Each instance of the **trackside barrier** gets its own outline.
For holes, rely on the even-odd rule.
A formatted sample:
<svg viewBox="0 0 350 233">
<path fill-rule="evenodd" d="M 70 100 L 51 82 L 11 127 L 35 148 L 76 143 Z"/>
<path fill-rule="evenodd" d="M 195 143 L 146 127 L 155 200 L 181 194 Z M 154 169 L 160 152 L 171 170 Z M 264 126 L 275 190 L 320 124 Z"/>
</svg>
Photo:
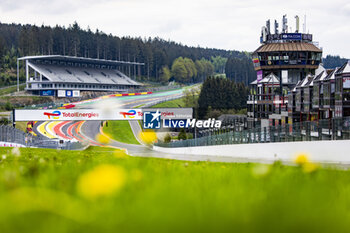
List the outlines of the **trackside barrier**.
<svg viewBox="0 0 350 233">
<path fill-rule="evenodd" d="M 172 97 L 164 98 L 153 101 L 146 104 L 142 105 L 143 108 L 148 107 L 154 106 L 154 105 L 165 102 L 181 98 L 185 95 L 182 94 L 180 95 L 176 95 L 178 96 Z"/>
<path fill-rule="evenodd" d="M 58 149 L 73 150 L 77 150 L 84 149 L 86 146 L 79 142 L 64 141 L 57 139 L 49 139 L 43 136 L 37 135 L 39 136 L 34 136 L 30 133 L 26 133 L 20 130 L 7 125 L 0 125 L 0 142 L 1 142 L 0 146 L 3 145 L 9 147 L 16 147 L 17 145 L 21 145 L 24 147 L 32 147 L 45 148 Z"/>
<path fill-rule="evenodd" d="M 209 132 L 210 135 L 198 138 L 178 141 L 168 143 L 158 142 L 155 146 L 172 148 L 181 147 L 209 146 L 216 145 L 242 144 L 259 143 L 286 142 L 309 141 L 336 140 L 346 140 L 350 139 L 350 117 L 344 117 L 346 118 L 328 119 L 310 122 L 306 122 L 282 125 L 271 127 L 267 127 L 262 129 L 259 127 L 247 130 L 224 132 L 216 131 Z"/>
</svg>

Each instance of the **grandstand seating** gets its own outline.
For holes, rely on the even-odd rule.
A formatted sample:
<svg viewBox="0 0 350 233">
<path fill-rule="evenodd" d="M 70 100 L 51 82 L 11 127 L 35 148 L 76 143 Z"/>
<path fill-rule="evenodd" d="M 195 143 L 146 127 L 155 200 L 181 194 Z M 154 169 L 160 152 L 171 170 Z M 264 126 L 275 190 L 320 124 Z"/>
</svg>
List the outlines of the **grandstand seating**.
<svg viewBox="0 0 350 233">
<path fill-rule="evenodd" d="M 139 85 L 138 83 L 132 80 L 124 74 L 117 70 L 100 69 L 83 67 L 69 67 L 65 66 L 36 64 L 30 63 L 30 67 L 31 66 L 40 73 L 50 81 L 54 82 L 77 83 L 102 84 L 132 85 Z"/>
<path fill-rule="evenodd" d="M 72 94 L 76 97 L 80 95 L 80 91 L 102 91 L 125 92 L 136 89 L 141 85 L 120 71 L 119 69 L 130 69 L 135 77 L 140 74 L 140 66 L 144 65 L 144 63 L 120 61 L 100 59 L 77 57 L 57 55 L 44 55 L 40 56 L 31 56 L 19 58 L 18 61 L 22 61 L 25 63 L 26 83 L 26 90 L 39 95 L 48 95 L 61 97 L 65 90 L 67 96 Z M 138 67 L 138 73 L 137 71 L 136 67 Z M 134 65 L 133 69 L 130 68 Z"/>
</svg>

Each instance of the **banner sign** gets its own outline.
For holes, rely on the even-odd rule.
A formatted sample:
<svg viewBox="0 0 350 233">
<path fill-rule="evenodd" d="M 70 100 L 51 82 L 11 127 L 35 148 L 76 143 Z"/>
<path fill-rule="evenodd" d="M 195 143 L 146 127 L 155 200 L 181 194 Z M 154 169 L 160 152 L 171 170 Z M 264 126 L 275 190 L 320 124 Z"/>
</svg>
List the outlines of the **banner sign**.
<svg viewBox="0 0 350 233">
<path fill-rule="evenodd" d="M 57 97 L 65 97 L 65 90 L 57 90 Z"/>
<path fill-rule="evenodd" d="M 161 119 L 192 119 L 193 117 L 193 109 L 191 108 L 150 108 L 143 108 L 142 111 L 145 112 L 155 112 L 153 111 L 159 110 L 159 111 L 161 115 Z"/>
<path fill-rule="evenodd" d="M 263 72 L 264 71 L 261 70 L 257 71 L 257 83 L 261 83 L 260 82 L 263 78 Z"/>
<path fill-rule="evenodd" d="M 15 121 L 69 121 L 92 120 L 143 120 L 143 111 L 148 111 L 151 109 L 57 109 L 35 110 L 19 110 L 15 109 Z M 161 115 L 162 119 L 192 119 L 193 112 L 192 108 L 155 108 L 151 111 L 159 111 Z"/>
<path fill-rule="evenodd" d="M 54 90 L 41 90 L 40 93 L 41 96 L 54 96 Z"/>
<path fill-rule="evenodd" d="M 286 33 L 282 34 L 282 40 L 302 40 L 302 34 L 300 33 Z"/>
<path fill-rule="evenodd" d="M 66 97 L 73 97 L 73 91 L 71 90 L 66 90 Z"/>
<path fill-rule="evenodd" d="M 80 90 L 73 90 L 73 97 L 80 97 Z"/>
</svg>

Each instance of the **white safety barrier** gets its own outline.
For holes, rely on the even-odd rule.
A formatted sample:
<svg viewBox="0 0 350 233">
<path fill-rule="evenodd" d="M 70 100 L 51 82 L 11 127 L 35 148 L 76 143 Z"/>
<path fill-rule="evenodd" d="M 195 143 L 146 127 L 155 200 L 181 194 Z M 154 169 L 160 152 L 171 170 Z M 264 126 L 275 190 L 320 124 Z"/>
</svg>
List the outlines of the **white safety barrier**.
<svg viewBox="0 0 350 233">
<path fill-rule="evenodd" d="M 6 142 L 0 142 L 0 147 L 26 147 L 24 145 L 16 143 Z"/>
<path fill-rule="evenodd" d="M 154 146 L 153 149 L 160 152 L 173 154 L 198 155 L 228 157 L 246 160 L 249 161 L 254 161 L 271 162 L 279 160 L 281 161 L 290 162 L 294 160 L 296 156 L 302 153 L 308 155 L 311 161 L 322 163 L 333 163 L 350 164 L 350 149 L 349 151 L 350 140 L 338 140 L 336 141 L 311 141 L 289 142 L 267 143 L 243 144 L 221 145 L 209 146 L 187 147 L 169 148 Z"/>
</svg>

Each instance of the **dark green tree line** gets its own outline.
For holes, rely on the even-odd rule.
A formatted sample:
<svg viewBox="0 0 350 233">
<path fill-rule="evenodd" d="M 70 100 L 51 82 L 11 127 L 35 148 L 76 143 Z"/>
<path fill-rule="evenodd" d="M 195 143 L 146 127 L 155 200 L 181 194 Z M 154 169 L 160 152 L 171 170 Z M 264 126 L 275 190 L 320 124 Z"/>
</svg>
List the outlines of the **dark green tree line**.
<svg viewBox="0 0 350 233">
<path fill-rule="evenodd" d="M 344 58 L 340 58 L 340 56 L 335 56 L 327 55 L 326 58 L 323 58 L 323 64 L 326 69 L 333 69 L 337 67 L 341 67 L 344 63 L 348 61 L 348 59 Z"/>
<path fill-rule="evenodd" d="M 232 56 L 230 57 L 229 57 L 226 63 L 225 69 L 226 77 L 236 82 L 242 82 L 246 85 L 249 85 L 248 84 L 256 79 L 256 73 L 253 66 L 251 59 L 247 56 L 243 57 L 236 57 Z"/>
<path fill-rule="evenodd" d="M 179 57 L 185 57 L 192 60 L 197 67 L 198 65 L 195 61 L 203 59 L 209 61 L 213 58 L 242 57 L 246 56 L 242 52 L 217 49 L 194 47 L 186 46 L 178 43 L 157 38 L 142 38 L 120 37 L 105 33 L 97 29 L 94 33 L 90 28 L 83 29 L 75 22 L 67 28 L 57 25 L 55 27 L 14 24 L 4 24 L 0 23 L 0 56 L 1 60 L 9 50 L 14 49 L 16 58 L 20 56 L 37 55 L 49 55 L 54 54 L 94 58 L 114 60 L 135 61 L 145 63 L 141 70 L 141 75 L 155 81 L 160 81 L 163 77 L 164 67 L 171 67 L 175 59 Z M 203 71 L 196 67 L 202 77 L 209 72 L 207 70 Z M 192 69 L 193 64 L 187 61 L 185 66 L 189 69 Z M 197 77 L 198 73 L 192 76 Z"/>
<path fill-rule="evenodd" d="M 228 79 L 216 77 L 208 77 L 204 82 L 199 96 L 198 103 L 198 117 L 203 118 L 207 115 L 209 110 L 231 110 L 229 109 L 238 110 L 246 108 L 246 104 L 248 92 L 248 89 L 242 82 L 238 83 Z"/>
</svg>

